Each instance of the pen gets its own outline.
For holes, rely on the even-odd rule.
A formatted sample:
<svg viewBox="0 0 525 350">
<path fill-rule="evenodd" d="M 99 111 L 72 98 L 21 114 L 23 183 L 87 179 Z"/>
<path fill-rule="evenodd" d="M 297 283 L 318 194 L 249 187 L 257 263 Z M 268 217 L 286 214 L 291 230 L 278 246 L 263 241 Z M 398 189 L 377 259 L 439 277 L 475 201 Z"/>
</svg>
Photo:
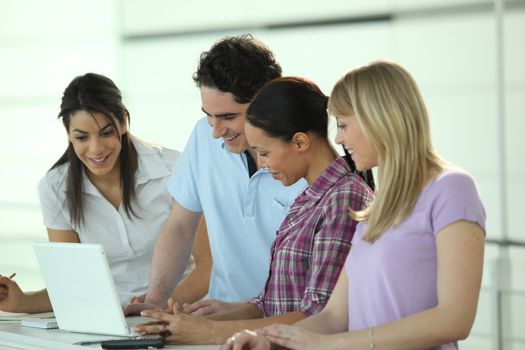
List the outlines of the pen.
<svg viewBox="0 0 525 350">
<path fill-rule="evenodd" d="M 13 273 L 10 277 L 9 275 L 9 279 L 11 279 L 16 276 L 16 273 Z"/>
<path fill-rule="evenodd" d="M 104 341 L 108 340 L 110 339 L 104 339 L 103 340 L 99 340 L 83 341 L 79 341 L 72 344 L 76 345 L 91 345 L 100 343 Z M 111 340 L 113 340 L 112 338 Z"/>
<path fill-rule="evenodd" d="M 104 341 L 122 339 L 120 338 L 114 338 L 112 339 L 92 340 L 88 341 L 79 341 L 72 344 L 76 345 L 91 345 L 100 343 Z M 137 337 L 125 338 L 128 339 L 136 339 L 140 337 L 141 336 L 135 336 Z"/>
</svg>

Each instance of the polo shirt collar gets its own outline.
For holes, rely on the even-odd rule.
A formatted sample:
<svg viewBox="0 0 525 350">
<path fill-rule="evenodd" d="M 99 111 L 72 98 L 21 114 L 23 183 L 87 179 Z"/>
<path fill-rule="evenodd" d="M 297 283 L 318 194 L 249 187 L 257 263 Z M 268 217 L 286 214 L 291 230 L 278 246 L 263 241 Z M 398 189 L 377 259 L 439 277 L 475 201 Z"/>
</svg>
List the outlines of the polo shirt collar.
<svg viewBox="0 0 525 350">
<path fill-rule="evenodd" d="M 215 140 L 220 146 L 223 152 L 225 152 L 231 157 L 237 157 L 246 165 L 246 169 L 248 166 L 247 161 L 247 157 L 245 153 L 246 152 L 236 153 L 232 152 L 228 150 L 223 139 L 221 137 L 220 141 L 219 139 L 215 139 Z M 264 173 L 268 172 L 268 168 L 264 167 L 265 168 L 259 168 L 252 176 L 253 178 L 255 174 Z M 248 173 L 248 168 L 247 170 L 247 175 Z"/>
</svg>

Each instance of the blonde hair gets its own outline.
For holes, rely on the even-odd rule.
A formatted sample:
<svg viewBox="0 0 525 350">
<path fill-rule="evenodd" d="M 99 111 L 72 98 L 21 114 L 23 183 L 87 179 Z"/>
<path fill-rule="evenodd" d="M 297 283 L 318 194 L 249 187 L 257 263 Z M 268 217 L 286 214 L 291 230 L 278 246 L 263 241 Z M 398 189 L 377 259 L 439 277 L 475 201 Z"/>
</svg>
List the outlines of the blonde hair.
<svg viewBox="0 0 525 350">
<path fill-rule="evenodd" d="M 439 171 L 445 167 L 445 162 L 433 151 L 427 110 L 417 85 L 408 72 L 396 63 L 385 61 L 378 61 L 349 72 L 336 83 L 329 98 L 328 107 L 330 113 L 337 116 L 355 115 L 367 140 L 378 153 L 378 184 L 375 198 L 364 211 L 350 211 L 353 218 L 359 221 L 368 220 L 368 230 L 364 237 L 365 241 L 374 242 L 390 227 L 398 225 L 409 215 L 416 203 L 422 189 L 435 170 Z"/>
</svg>

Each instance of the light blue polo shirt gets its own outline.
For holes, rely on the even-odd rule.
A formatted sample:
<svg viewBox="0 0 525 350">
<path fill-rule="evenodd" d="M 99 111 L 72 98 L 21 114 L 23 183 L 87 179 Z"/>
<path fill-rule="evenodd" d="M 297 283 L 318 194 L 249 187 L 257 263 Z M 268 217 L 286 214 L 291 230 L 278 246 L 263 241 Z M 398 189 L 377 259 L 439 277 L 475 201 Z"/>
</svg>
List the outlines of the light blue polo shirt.
<svg viewBox="0 0 525 350">
<path fill-rule="evenodd" d="M 291 186 L 285 187 L 278 181 L 273 179 L 267 169 L 260 169 L 249 178 L 246 155 L 229 152 L 221 139 L 213 139 L 212 130 L 205 117 L 197 122 L 184 151 L 175 168 L 168 182 L 168 189 L 175 200 L 186 209 L 196 212 L 203 212 L 206 220 L 213 263 L 209 291 L 209 298 L 232 302 L 244 300 L 258 295 L 263 288 L 269 272 L 270 248 L 277 230 L 295 199 L 307 186 L 306 180 L 302 180 Z"/>
</svg>

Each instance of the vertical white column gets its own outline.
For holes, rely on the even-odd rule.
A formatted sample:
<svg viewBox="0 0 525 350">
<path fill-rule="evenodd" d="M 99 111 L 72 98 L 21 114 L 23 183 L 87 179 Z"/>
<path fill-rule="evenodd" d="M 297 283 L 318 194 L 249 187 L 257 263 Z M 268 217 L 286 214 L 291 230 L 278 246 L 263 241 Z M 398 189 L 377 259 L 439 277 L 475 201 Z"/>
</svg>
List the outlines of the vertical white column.
<svg viewBox="0 0 525 350">
<path fill-rule="evenodd" d="M 499 186 L 501 221 L 501 240 L 503 244 L 499 247 L 498 257 L 494 260 L 491 271 L 492 297 L 493 349 L 502 350 L 506 348 L 507 339 L 512 337 L 507 331 L 511 329 L 510 325 L 511 317 L 509 294 L 507 293 L 511 288 L 510 271 L 511 273 L 511 265 L 508 253 L 508 234 L 507 179 L 506 123 L 505 92 L 505 78 L 504 61 L 505 57 L 504 46 L 504 19 L 505 5 L 504 0 L 494 0 L 496 63 L 496 100 L 498 124 L 498 141 L 499 155 L 498 159 L 499 173 Z"/>
</svg>

